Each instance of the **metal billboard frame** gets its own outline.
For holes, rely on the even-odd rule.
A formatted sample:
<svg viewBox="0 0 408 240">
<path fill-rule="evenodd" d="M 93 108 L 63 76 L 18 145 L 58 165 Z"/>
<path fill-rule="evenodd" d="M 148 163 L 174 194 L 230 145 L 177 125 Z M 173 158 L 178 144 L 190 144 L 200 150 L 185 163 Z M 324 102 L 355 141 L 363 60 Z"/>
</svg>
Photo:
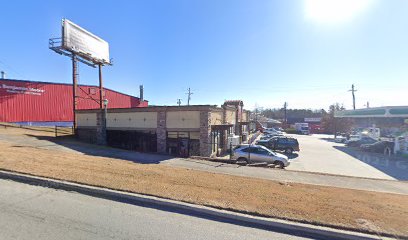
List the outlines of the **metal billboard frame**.
<svg viewBox="0 0 408 240">
<path fill-rule="evenodd" d="M 72 68 L 73 90 L 73 118 L 74 134 L 76 134 L 76 127 L 77 129 L 76 121 L 76 117 L 77 97 L 77 86 L 78 66 L 78 61 L 83 63 L 91 67 L 96 68 L 98 65 L 99 81 L 99 101 L 98 101 L 101 111 L 104 107 L 108 107 L 104 105 L 104 98 L 102 71 L 102 67 L 106 65 L 112 66 L 112 59 L 109 60 L 109 62 L 103 61 L 93 58 L 88 54 L 84 53 L 80 53 L 71 49 L 68 49 L 63 46 L 64 39 L 62 38 L 49 38 L 49 49 L 61 55 L 71 58 L 72 62 Z M 64 22 L 67 19 L 62 19 L 62 36 L 64 36 Z M 96 37 L 96 36 L 84 29 L 75 24 L 77 26 L 88 33 Z M 73 24 L 71 21 L 67 20 Z"/>
</svg>

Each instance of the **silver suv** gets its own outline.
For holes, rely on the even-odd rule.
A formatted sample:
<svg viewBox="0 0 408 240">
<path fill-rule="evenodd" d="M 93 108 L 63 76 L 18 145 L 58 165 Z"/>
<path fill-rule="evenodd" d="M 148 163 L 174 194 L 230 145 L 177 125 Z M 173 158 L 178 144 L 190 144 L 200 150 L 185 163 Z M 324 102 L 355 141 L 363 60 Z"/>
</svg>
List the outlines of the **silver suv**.
<svg viewBox="0 0 408 240">
<path fill-rule="evenodd" d="M 270 150 L 263 146 L 257 145 L 250 145 L 247 144 L 238 146 L 233 150 L 232 159 L 238 162 L 245 162 L 249 164 L 259 162 L 265 162 L 270 164 L 274 164 L 282 168 L 289 166 L 290 163 L 287 156 L 279 153 L 276 153 Z"/>
</svg>

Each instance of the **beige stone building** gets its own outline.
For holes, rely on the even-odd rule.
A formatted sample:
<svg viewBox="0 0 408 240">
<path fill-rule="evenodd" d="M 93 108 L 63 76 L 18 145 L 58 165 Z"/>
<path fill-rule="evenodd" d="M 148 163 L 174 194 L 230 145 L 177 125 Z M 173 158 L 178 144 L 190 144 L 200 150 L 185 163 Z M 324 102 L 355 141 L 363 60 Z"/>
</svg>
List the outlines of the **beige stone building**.
<svg viewBox="0 0 408 240">
<path fill-rule="evenodd" d="M 229 147 L 228 140 L 235 133 L 235 138 L 239 138 L 240 142 L 246 140 L 249 133 L 248 125 L 249 117 L 249 112 L 242 108 L 242 101 L 240 107 L 234 105 L 224 104 L 221 108 L 213 105 L 173 106 L 156 106 L 141 108 L 115 109 L 108 109 L 106 123 L 107 127 L 106 138 L 107 144 L 114 147 L 144 152 L 154 152 L 182 156 L 189 156 L 193 155 L 208 156 L 219 154 L 226 152 Z M 83 140 L 94 143 L 98 143 L 98 132 L 103 122 L 103 113 L 99 110 L 76 110 L 77 120 L 77 136 Z"/>
</svg>

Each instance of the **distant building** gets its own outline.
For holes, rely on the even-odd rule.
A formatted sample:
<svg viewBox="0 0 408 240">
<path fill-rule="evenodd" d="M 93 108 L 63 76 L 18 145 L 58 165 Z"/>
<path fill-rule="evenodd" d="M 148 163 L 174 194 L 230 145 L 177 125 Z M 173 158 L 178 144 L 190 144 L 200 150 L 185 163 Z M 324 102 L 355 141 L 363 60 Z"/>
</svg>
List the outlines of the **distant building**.
<svg viewBox="0 0 408 240">
<path fill-rule="evenodd" d="M 353 119 L 355 127 L 365 128 L 366 127 L 377 127 L 381 129 L 381 135 L 401 135 L 407 131 L 408 121 L 408 106 L 387 106 L 383 107 L 367 108 L 362 109 L 350 110 L 339 111 L 335 112 L 335 118 L 346 118 Z"/>
</svg>

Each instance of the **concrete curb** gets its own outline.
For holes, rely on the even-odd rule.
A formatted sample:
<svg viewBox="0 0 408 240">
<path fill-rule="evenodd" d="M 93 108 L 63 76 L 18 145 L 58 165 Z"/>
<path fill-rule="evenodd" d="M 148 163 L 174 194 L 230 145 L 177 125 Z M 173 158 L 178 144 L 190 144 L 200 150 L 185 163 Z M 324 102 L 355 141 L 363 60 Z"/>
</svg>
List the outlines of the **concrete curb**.
<svg viewBox="0 0 408 240">
<path fill-rule="evenodd" d="M 316 239 L 347 239 L 349 240 L 384 239 L 384 237 L 392 238 L 399 237 L 394 235 L 385 234 L 381 236 L 372 235 L 365 233 L 356 232 L 312 225 L 308 224 L 276 219 L 253 216 L 204 206 L 197 205 L 150 196 L 120 191 L 63 181 L 6 171 L 0 170 L 0 179 L 6 179 L 37 186 L 46 187 L 68 191 L 72 191 L 91 196 L 120 202 L 174 212 L 228 223 L 278 232 L 305 237 L 310 237 Z M 408 239 L 408 237 L 400 236 L 401 239 Z"/>
</svg>

